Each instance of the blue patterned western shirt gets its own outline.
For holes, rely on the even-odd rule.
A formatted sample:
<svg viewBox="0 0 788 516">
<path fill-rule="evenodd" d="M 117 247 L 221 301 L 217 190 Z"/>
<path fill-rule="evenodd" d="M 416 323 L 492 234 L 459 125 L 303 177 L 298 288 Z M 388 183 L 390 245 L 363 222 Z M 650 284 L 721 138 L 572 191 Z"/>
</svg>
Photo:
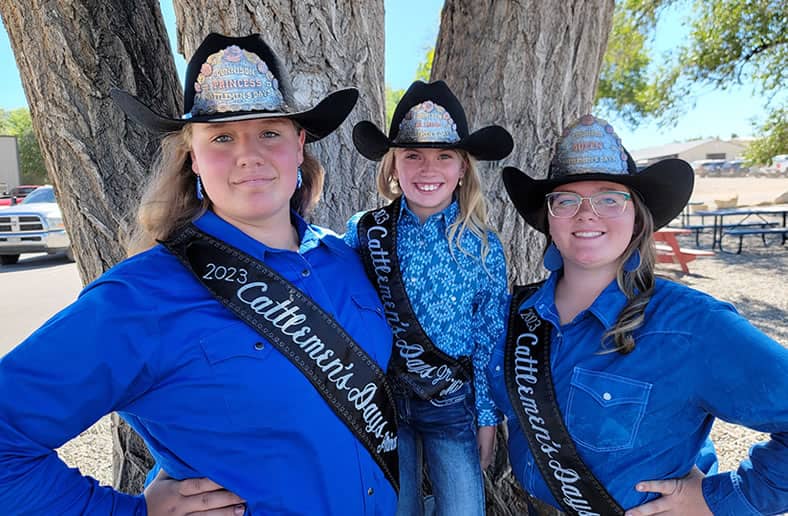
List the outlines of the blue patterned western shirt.
<svg viewBox="0 0 788 516">
<path fill-rule="evenodd" d="M 431 216 L 422 225 L 403 198 L 397 229 L 397 253 L 407 294 L 420 323 L 435 346 L 452 357 L 471 356 L 474 368 L 475 400 L 478 426 L 493 426 L 500 420 L 490 395 L 485 372 L 493 348 L 503 334 L 508 298 L 506 266 L 502 245 L 494 232 L 488 232 L 489 250 L 482 267 L 481 256 L 481 239 L 466 229 L 461 238 L 461 246 L 470 256 L 455 246 L 450 251 L 448 239 L 448 228 L 461 214 L 456 200 L 443 210 Z M 357 224 L 364 212 L 358 212 L 348 221 L 345 242 L 355 249 L 359 248 Z"/>
</svg>

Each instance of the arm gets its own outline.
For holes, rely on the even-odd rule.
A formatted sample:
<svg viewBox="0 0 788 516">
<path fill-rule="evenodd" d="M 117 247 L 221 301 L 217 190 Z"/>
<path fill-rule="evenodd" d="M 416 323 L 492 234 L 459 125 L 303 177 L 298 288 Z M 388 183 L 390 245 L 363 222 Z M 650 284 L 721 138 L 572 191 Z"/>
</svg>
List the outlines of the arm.
<svg viewBox="0 0 788 516">
<path fill-rule="evenodd" d="M 346 244 L 353 249 L 358 250 L 360 244 L 358 236 L 358 222 L 365 212 L 358 212 L 351 217 L 347 222 L 346 227 L 346 231 L 343 237 Z"/>
<path fill-rule="evenodd" d="M 508 298 L 506 263 L 501 243 L 494 234 L 488 233 L 490 249 L 485 262 L 487 276 L 489 280 L 485 284 L 486 286 L 474 300 L 478 305 L 474 314 L 473 333 L 476 344 L 472 358 L 474 369 L 474 382 L 476 397 L 477 420 L 480 427 L 496 425 L 501 419 L 492 400 L 486 375 L 486 371 L 493 348 L 503 336 Z"/>
<path fill-rule="evenodd" d="M 733 423 L 771 434 L 771 440 L 751 447 L 748 459 L 742 462 L 737 470 L 704 477 L 695 470 L 683 479 L 643 482 L 638 485 L 638 490 L 662 493 L 663 497 L 642 506 L 632 515 L 643 515 L 661 512 L 670 507 L 678 514 L 704 514 L 690 511 L 701 501 L 715 514 L 740 515 L 777 514 L 788 510 L 788 350 L 759 331 L 732 310 L 717 307 L 707 314 L 706 328 L 715 328 L 706 335 L 695 335 L 701 358 L 698 365 L 703 371 L 697 373 L 705 377 L 699 402 L 712 415 Z"/>
<path fill-rule="evenodd" d="M 76 302 L 55 316 L 0 361 L 0 455 L 0 505 L 6 513 L 55 514 L 105 514 L 128 515 L 145 514 L 145 499 L 117 492 L 68 467 L 58 457 L 54 450 L 77 435 L 105 414 L 123 406 L 152 385 L 154 375 L 148 365 L 159 363 L 148 356 L 157 344 L 157 326 L 146 309 L 144 314 L 121 310 L 121 306 L 142 306 L 139 294 L 123 286 L 105 282 L 86 290 Z M 137 321 L 133 332 L 120 331 L 129 328 L 129 320 Z"/>
</svg>

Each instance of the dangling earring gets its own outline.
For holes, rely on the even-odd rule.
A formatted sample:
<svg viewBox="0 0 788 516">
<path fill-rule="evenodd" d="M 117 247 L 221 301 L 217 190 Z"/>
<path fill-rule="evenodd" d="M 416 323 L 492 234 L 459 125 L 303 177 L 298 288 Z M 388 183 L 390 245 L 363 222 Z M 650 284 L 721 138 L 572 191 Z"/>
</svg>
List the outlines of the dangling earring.
<svg viewBox="0 0 788 516">
<path fill-rule="evenodd" d="M 303 183 L 303 176 L 302 171 L 300 165 L 297 170 L 297 172 L 296 189 L 300 189 Z"/>
<path fill-rule="evenodd" d="M 204 198 L 203 189 L 200 176 L 198 175 L 197 174 L 196 183 L 196 196 L 198 200 L 202 201 Z"/>
<path fill-rule="evenodd" d="M 641 255 L 639 249 L 635 249 L 634 251 L 625 262 L 623 265 L 623 270 L 627 272 L 633 272 L 639 269 L 641 262 Z"/>
<path fill-rule="evenodd" d="M 461 176 L 458 182 L 458 186 L 461 187 L 462 187 L 463 183 L 463 180 Z"/>
<path fill-rule="evenodd" d="M 552 272 L 560 270 L 563 266 L 563 260 L 559 250 L 552 242 L 548 247 L 544 255 L 543 260 L 543 264 L 546 269 Z"/>
</svg>

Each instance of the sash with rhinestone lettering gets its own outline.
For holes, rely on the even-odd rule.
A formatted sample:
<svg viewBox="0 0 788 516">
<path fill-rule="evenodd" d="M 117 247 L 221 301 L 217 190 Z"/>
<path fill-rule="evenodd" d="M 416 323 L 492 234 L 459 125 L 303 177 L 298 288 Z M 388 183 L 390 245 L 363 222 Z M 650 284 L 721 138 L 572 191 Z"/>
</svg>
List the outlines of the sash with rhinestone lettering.
<svg viewBox="0 0 788 516">
<path fill-rule="evenodd" d="M 374 361 L 345 331 L 334 319 L 306 295 L 262 262 L 235 248 L 206 234 L 190 224 L 177 230 L 170 240 L 162 242 L 197 278 L 213 296 L 241 320 L 263 336 L 301 371 L 372 456 L 394 488 L 399 489 L 396 412 L 393 395 L 383 372 Z"/>
<path fill-rule="evenodd" d="M 567 514 L 580 516 L 623 515 L 624 511 L 600 483 L 579 456 L 565 425 L 556 400 L 550 367 L 550 324 L 539 316 L 535 309 L 519 310 L 520 304 L 537 290 L 537 285 L 515 286 L 510 310 L 504 360 L 504 370 L 506 386 L 510 401 L 540 472 L 551 492 Z"/>
<path fill-rule="evenodd" d="M 472 368 L 470 358 L 466 356 L 456 359 L 446 354 L 434 345 L 418 321 L 404 286 L 396 250 L 397 235 L 396 230 L 401 201 L 401 197 L 387 206 L 364 214 L 358 222 L 358 232 L 361 253 L 366 270 L 384 305 L 386 317 L 394 334 L 394 349 L 389 364 L 388 372 L 406 385 L 421 399 L 428 400 L 449 395 L 457 391 L 472 378 Z"/>
</svg>

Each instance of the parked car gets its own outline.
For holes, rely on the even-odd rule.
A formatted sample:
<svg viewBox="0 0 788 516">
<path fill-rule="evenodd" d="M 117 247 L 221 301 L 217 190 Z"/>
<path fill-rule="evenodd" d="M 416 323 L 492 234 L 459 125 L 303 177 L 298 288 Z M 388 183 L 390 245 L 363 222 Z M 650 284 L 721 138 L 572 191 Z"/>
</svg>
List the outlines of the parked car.
<svg viewBox="0 0 788 516">
<path fill-rule="evenodd" d="M 762 171 L 768 176 L 774 176 L 778 177 L 783 176 L 788 176 L 788 154 L 782 154 L 771 157 L 771 165 L 763 168 Z"/>
<path fill-rule="evenodd" d="M 735 177 L 739 177 L 749 175 L 751 168 L 745 164 L 747 162 L 743 159 L 735 159 L 733 160 L 727 161 L 722 165 L 720 173 L 722 176 Z"/>
<path fill-rule="evenodd" d="M 19 185 L 21 186 L 14 187 L 0 196 L 0 207 L 14 205 L 19 203 L 30 193 L 41 185 Z"/>
<path fill-rule="evenodd" d="M 70 241 L 64 227 L 62 215 L 55 198 L 53 186 L 43 186 L 36 189 L 25 197 L 22 203 L 0 210 L 0 264 L 9 265 L 17 263 L 20 254 L 44 252 L 50 254 L 65 253 L 68 259 L 73 261 Z"/>
<path fill-rule="evenodd" d="M 703 160 L 697 160 L 691 163 L 696 176 L 701 177 L 717 177 L 722 175 L 722 170 L 726 160 L 718 159 L 705 159 Z"/>
</svg>

